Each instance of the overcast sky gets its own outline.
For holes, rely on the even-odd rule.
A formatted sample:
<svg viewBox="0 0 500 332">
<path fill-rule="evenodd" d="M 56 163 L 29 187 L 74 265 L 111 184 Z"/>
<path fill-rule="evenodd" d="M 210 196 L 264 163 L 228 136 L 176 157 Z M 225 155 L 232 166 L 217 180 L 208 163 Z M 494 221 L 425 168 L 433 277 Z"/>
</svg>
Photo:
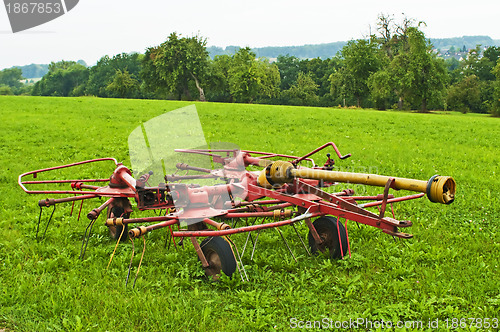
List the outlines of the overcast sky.
<svg viewBox="0 0 500 332">
<path fill-rule="evenodd" d="M 500 39 L 500 0 L 478 0 L 474 1 L 454 0 L 401 0 L 379 1 L 357 0 L 353 1 L 319 0 L 253 0 L 249 1 L 225 0 L 164 0 L 160 1 L 146 0 L 80 0 L 77 6 L 66 14 L 50 22 L 23 32 L 12 34 L 5 7 L 0 5 L 0 69 L 16 65 L 25 65 L 33 63 L 48 63 L 52 61 L 84 59 L 91 66 L 103 55 L 113 55 L 123 52 L 144 52 L 146 48 L 161 44 L 173 30 L 185 36 L 199 34 L 208 39 L 208 45 L 223 46 L 234 45 L 255 47 L 297 45 L 324 43 L 362 38 L 375 30 L 378 13 L 393 14 L 398 21 L 405 15 L 428 24 L 423 30 L 428 38 L 458 37 L 465 35 L 487 35 L 495 39 Z"/>
</svg>

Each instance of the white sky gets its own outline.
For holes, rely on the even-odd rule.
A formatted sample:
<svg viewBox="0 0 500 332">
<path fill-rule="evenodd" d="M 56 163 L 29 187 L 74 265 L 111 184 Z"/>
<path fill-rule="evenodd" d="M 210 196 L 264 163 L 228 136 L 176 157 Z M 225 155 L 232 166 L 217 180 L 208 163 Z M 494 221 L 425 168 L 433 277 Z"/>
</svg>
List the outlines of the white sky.
<svg viewBox="0 0 500 332">
<path fill-rule="evenodd" d="M 495 39 L 500 39 L 500 0 L 478 0 L 474 1 L 456 0 L 391 0 L 387 1 L 365 0 L 342 1 L 332 0 L 254 0 L 250 1 L 232 0 L 158 0 L 80 0 L 77 6 L 65 15 L 45 24 L 16 34 L 12 34 L 5 7 L 0 4 L 0 69 L 16 65 L 25 65 L 33 63 L 48 63 L 52 61 L 84 59 L 91 66 L 102 56 L 134 51 L 144 52 L 147 47 L 161 44 L 173 30 L 187 37 L 198 33 L 208 39 L 208 45 L 223 46 L 233 45 L 254 47 L 298 45 L 324 43 L 362 38 L 375 29 L 377 15 L 381 13 L 392 14 L 399 20 L 405 15 L 428 24 L 423 30 L 428 38 L 459 37 L 465 35 L 487 35 Z"/>
</svg>

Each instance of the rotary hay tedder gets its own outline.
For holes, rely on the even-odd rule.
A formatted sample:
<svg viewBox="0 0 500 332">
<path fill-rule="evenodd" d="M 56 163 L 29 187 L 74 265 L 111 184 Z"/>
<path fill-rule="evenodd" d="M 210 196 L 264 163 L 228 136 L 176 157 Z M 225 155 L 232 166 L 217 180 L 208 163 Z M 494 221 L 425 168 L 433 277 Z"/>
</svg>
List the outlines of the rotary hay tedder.
<svg viewBox="0 0 500 332">
<path fill-rule="evenodd" d="M 342 156 L 334 142 L 327 143 L 300 157 L 280 154 L 241 150 L 234 146 L 219 148 L 216 143 L 207 149 L 195 107 L 191 106 L 164 114 L 141 125 L 129 136 L 129 149 L 133 172 L 113 158 L 102 158 L 28 172 L 20 175 L 18 183 L 25 192 L 31 194 L 61 194 L 67 197 L 39 200 L 40 214 L 36 231 L 38 236 L 42 209 L 62 203 L 81 201 L 80 212 L 84 199 L 105 198 L 105 202 L 88 213 L 89 224 L 86 229 L 80 257 L 84 255 L 93 225 L 103 211 L 107 209 L 105 224 L 117 241 L 115 250 L 121 240 L 128 236 L 133 246 L 135 238 L 143 238 L 144 247 L 136 275 L 139 271 L 146 244 L 144 235 L 158 229 L 167 228 L 167 238 L 177 247 L 186 237 L 190 239 L 207 275 L 215 279 L 223 272 L 230 277 L 238 268 L 242 280 L 248 280 L 242 260 L 250 239 L 252 259 L 256 248 L 259 235 L 264 229 L 276 228 L 287 248 L 295 259 L 279 227 L 291 225 L 307 253 L 327 252 L 331 258 L 342 258 L 350 253 L 348 233 L 340 218 L 375 227 L 392 236 L 407 239 L 413 236 L 398 229 L 411 226 L 412 222 L 396 220 L 392 209 L 392 217 L 385 217 L 386 208 L 394 203 L 427 196 L 430 201 L 445 204 L 453 203 L 456 185 L 452 177 L 434 175 L 427 181 L 377 175 L 335 171 L 334 161 L 327 153 L 327 162 L 319 167 L 310 156 L 331 147 L 340 160 L 348 158 L 350 154 Z M 115 169 L 109 179 L 38 179 L 51 173 L 101 163 L 114 163 Z M 383 187 L 383 193 L 373 196 L 355 196 L 352 188 L 330 193 L 326 188 L 335 186 L 340 183 L 349 183 Z M 131 218 L 132 211 L 158 210 L 155 216 Z M 308 247 L 304 242 L 295 224 L 305 224 L 308 229 Z M 230 236 L 239 233 L 247 233 L 244 245 L 239 248 Z M 419 192 L 411 195 L 396 197 L 389 193 L 389 189 Z M 159 139 L 158 132 L 167 133 L 167 139 Z M 43 190 L 27 189 L 36 186 L 45 185 Z M 378 207 L 378 213 L 368 211 L 369 207 Z M 44 188 L 47 186 L 58 186 L 57 190 Z M 53 210 L 44 232 L 44 236 L 53 214 Z M 136 201 L 135 210 L 129 200 Z M 132 263 L 132 259 L 128 270 L 127 283 Z M 71 190 L 59 187 L 69 185 Z"/>
</svg>

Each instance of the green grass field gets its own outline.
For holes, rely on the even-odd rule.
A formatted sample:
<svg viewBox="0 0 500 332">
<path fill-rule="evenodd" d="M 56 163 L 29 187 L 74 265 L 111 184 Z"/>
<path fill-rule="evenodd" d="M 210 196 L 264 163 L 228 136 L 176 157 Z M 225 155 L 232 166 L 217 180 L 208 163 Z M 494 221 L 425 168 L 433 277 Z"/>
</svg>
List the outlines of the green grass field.
<svg viewBox="0 0 500 332">
<path fill-rule="evenodd" d="M 148 234 L 146 252 L 135 289 L 124 284 L 131 252 L 130 242 L 120 245 L 109 271 L 106 266 L 114 246 L 101 219 L 96 225 L 84 261 L 78 259 L 87 220 L 69 216 L 70 204 L 59 206 L 45 239 L 36 242 L 35 231 L 39 211 L 37 201 L 46 197 L 25 194 L 17 184 L 17 175 L 31 170 L 100 157 L 114 157 L 128 164 L 127 136 L 140 122 L 187 104 L 182 102 L 85 98 L 0 97 L 1 130 L 0 137 L 0 329 L 19 331 L 123 331 L 138 330 L 165 331 L 221 331 L 288 330 L 293 322 L 330 319 L 334 322 L 361 319 L 368 321 L 422 321 L 423 329 L 438 318 L 442 329 L 465 318 L 467 330 L 475 330 L 480 321 L 467 319 L 500 319 L 500 119 L 474 114 L 425 114 L 318 108 L 204 103 L 196 103 L 207 141 L 232 142 L 246 149 L 301 155 L 328 141 L 334 141 L 343 154 L 351 153 L 353 157 L 336 163 L 340 169 L 360 172 L 375 171 L 381 174 L 426 180 L 435 174 L 454 176 L 457 183 L 456 201 L 450 206 L 434 204 L 425 199 L 395 204 L 396 218 L 413 220 L 412 240 L 397 241 L 373 228 L 348 222 L 353 257 L 334 262 L 322 256 L 309 258 L 287 230 L 298 264 L 288 253 L 275 230 L 264 231 L 254 260 L 243 259 L 251 282 L 242 282 L 238 274 L 217 283 L 207 282 L 191 243 L 179 250 L 164 248 L 166 232 L 161 230 Z M 83 215 L 100 203 L 84 203 Z M 303 238 L 307 236 L 306 227 L 301 227 Z M 136 254 L 134 266 L 138 265 L 140 255 Z M 325 162 L 322 154 L 315 160 Z M 369 192 L 382 193 L 380 188 Z M 43 227 L 49 214 L 47 209 Z M 97 174 L 106 177 L 111 173 Z"/>
</svg>

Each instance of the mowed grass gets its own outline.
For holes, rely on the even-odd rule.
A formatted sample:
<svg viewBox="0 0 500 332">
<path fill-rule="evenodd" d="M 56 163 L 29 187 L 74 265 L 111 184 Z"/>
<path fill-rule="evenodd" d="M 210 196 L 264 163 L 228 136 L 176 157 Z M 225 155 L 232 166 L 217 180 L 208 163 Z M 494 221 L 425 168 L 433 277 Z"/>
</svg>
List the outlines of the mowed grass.
<svg viewBox="0 0 500 332">
<path fill-rule="evenodd" d="M 153 231 L 146 238 L 146 252 L 135 288 L 124 284 L 132 251 L 130 243 L 120 244 L 109 270 L 106 266 L 115 243 L 109 238 L 101 216 L 95 226 L 84 261 L 79 260 L 82 236 L 87 225 L 86 213 L 103 202 L 97 201 L 84 204 L 80 221 L 68 215 L 72 204 L 58 206 L 44 240 L 36 241 L 34 235 L 39 212 L 37 201 L 47 196 L 26 195 L 17 184 L 18 174 L 31 170 L 100 157 L 114 157 L 128 165 L 127 137 L 139 124 L 165 112 L 191 104 L 181 102 L 85 98 L 5 97 L 0 98 L 1 129 L 0 136 L 0 328 L 24 331 L 66 330 L 73 331 L 111 331 L 150 330 L 214 331 L 287 330 L 293 321 L 345 321 L 360 319 L 368 321 L 422 321 L 425 329 L 430 321 L 451 322 L 455 318 L 500 318 L 500 198 L 500 120 L 476 114 L 425 114 L 320 108 L 200 103 L 196 103 L 207 141 L 233 142 L 244 149 L 302 155 L 328 141 L 334 141 L 343 154 L 352 153 L 352 158 L 337 162 L 338 169 L 428 180 L 433 174 L 452 175 L 458 184 L 456 200 L 450 207 L 434 204 L 425 199 L 395 204 L 396 217 L 415 223 L 408 231 L 415 235 L 412 240 L 399 241 L 370 227 L 347 222 L 353 257 L 334 262 L 322 256 L 309 258 L 289 227 L 282 228 L 299 262 L 293 261 L 275 229 L 262 232 L 253 262 L 247 252 L 243 259 L 250 281 L 242 282 L 238 273 L 217 283 L 207 282 L 192 246 L 187 240 L 183 249 L 164 248 L 166 230 Z M 135 275 L 143 243 L 136 241 L 136 251 L 131 278 Z M 355 188 L 360 193 L 381 193 L 382 189 Z M 96 177 L 109 177 L 108 170 L 96 170 Z M 51 210 L 47 208 L 40 226 L 44 227 Z M 315 158 L 319 164 L 326 160 L 324 152 Z M 300 225 L 301 236 L 306 239 L 306 226 Z M 235 237 L 238 244 L 246 238 Z"/>
</svg>

